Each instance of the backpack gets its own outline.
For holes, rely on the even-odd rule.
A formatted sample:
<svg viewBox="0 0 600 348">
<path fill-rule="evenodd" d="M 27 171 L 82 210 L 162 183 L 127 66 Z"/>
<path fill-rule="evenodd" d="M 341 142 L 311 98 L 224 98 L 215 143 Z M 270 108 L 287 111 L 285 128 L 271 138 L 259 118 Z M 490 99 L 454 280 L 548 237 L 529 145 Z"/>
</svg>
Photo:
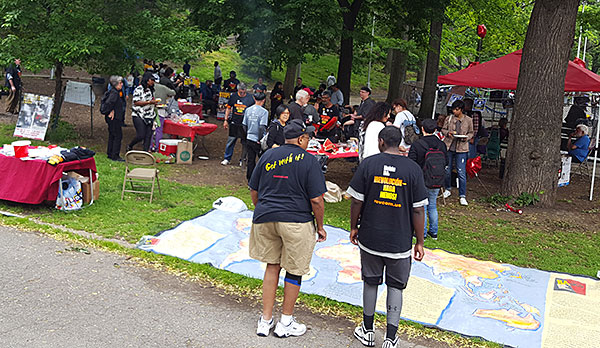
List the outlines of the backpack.
<svg viewBox="0 0 600 348">
<path fill-rule="evenodd" d="M 110 90 L 107 90 L 101 99 L 100 112 L 103 115 L 108 115 L 110 112 L 109 107 L 107 104 L 108 99 L 110 94 Z"/>
<path fill-rule="evenodd" d="M 424 181 L 426 187 L 431 189 L 436 188 L 441 188 L 444 183 L 445 175 L 446 157 L 442 151 L 436 148 L 429 148 L 425 155 L 425 159 L 423 167 Z"/>
<path fill-rule="evenodd" d="M 416 121 L 410 120 L 406 120 L 403 122 L 404 130 L 404 141 L 407 145 L 411 145 L 417 141 L 420 137 L 420 132 L 416 124 Z"/>
</svg>

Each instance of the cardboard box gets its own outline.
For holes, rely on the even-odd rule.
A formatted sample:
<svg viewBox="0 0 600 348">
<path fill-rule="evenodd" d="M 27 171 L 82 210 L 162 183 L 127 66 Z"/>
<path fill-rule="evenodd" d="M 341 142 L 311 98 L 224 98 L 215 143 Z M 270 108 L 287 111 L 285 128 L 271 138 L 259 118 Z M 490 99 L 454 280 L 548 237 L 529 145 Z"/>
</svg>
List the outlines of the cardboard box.
<svg viewBox="0 0 600 348">
<path fill-rule="evenodd" d="M 89 177 L 83 176 L 75 172 L 68 172 L 67 175 L 77 180 L 81 183 L 81 187 L 83 195 L 83 204 L 89 204 L 91 200 L 91 186 L 89 182 Z M 96 179 L 93 183 L 94 200 L 97 200 L 99 197 L 99 182 L 97 172 L 96 174 Z"/>
<path fill-rule="evenodd" d="M 178 164 L 192 164 L 193 152 L 193 143 L 189 142 L 187 139 L 183 139 L 182 141 L 178 143 L 177 147 L 176 162 Z"/>
</svg>

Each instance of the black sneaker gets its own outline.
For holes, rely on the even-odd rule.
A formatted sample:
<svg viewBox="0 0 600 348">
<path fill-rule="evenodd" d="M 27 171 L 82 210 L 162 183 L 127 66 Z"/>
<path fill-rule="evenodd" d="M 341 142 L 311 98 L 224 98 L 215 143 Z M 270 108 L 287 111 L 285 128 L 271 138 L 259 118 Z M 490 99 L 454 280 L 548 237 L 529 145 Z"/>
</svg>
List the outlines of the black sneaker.
<svg viewBox="0 0 600 348">
<path fill-rule="evenodd" d="M 114 158 L 111 160 L 118 162 L 125 162 L 125 160 L 123 158 L 119 157 L 115 158 Z"/>
</svg>

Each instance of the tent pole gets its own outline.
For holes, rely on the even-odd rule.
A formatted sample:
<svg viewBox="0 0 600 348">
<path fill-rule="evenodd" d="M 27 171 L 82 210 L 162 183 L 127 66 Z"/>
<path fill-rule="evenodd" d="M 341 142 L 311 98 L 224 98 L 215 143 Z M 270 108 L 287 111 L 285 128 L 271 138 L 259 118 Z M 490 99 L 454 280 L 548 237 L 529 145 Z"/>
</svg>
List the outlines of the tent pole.
<svg viewBox="0 0 600 348">
<path fill-rule="evenodd" d="M 433 109 L 432 114 L 432 119 L 435 119 L 435 115 L 436 111 L 438 96 L 439 87 L 440 86 L 436 85 L 436 89 L 435 93 Z"/>
<path fill-rule="evenodd" d="M 589 200 L 592 201 L 593 199 L 594 181 L 595 183 L 596 170 L 598 153 L 598 149 L 600 132 L 600 123 L 598 119 L 598 115 L 596 115 L 596 132 L 595 141 L 594 160 L 592 174 L 590 192 Z"/>
</svg>

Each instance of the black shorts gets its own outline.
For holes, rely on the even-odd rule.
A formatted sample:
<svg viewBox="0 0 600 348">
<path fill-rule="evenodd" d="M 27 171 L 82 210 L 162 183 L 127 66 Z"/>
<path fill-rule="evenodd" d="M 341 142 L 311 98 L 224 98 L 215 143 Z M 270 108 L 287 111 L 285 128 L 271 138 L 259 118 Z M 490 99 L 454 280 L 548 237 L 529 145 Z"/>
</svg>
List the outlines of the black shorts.
<svg viewBox="0 0 600 348">
<path fill-rule="evenodd" d="M 361 261 L 361 268 L 362 280 L 368 284 L 373 285 L 379 285 L 383 283 L 384 266 L 385 268 L 385 281 L 388 286 L 402 290 L 406 288 L 410 273 L 412 259 L 411 257 L 398 259 L 383 257 L 371 254 L 362 250 L 360 251 Z"/>
</svg>

